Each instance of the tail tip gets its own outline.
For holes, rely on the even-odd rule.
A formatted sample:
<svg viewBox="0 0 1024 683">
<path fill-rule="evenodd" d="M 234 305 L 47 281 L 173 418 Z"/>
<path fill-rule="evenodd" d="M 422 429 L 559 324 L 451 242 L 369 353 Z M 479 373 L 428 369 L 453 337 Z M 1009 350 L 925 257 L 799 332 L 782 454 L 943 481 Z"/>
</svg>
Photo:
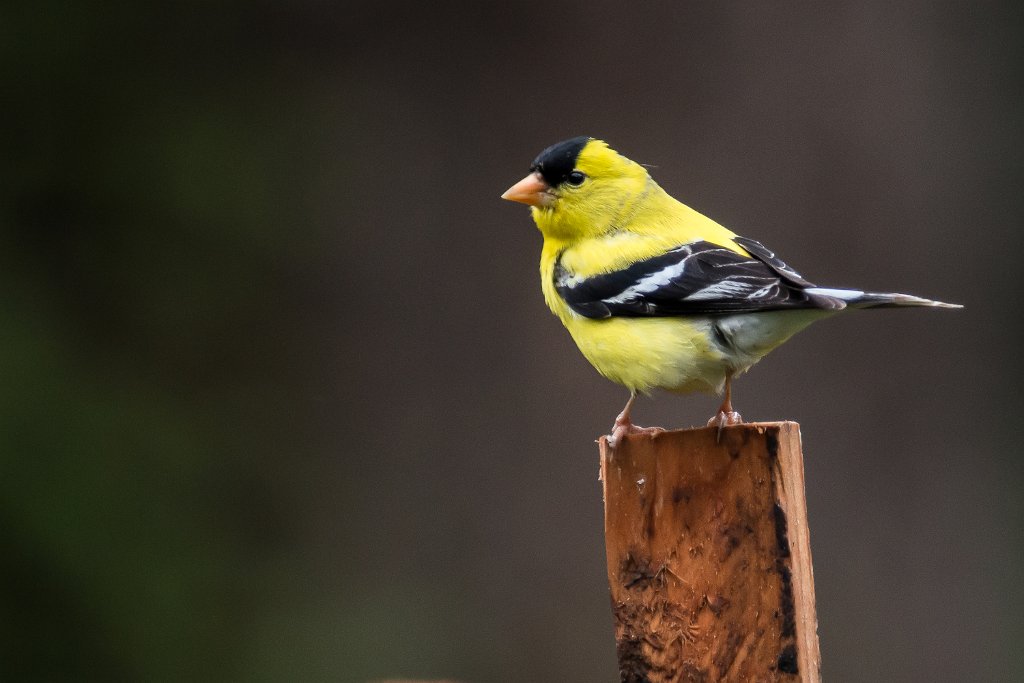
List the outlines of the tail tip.
<svg viewBox="0 0 1024 683">
<path fill-rule="evenodd" d="M 961 309 L 965 307 L 962 304 L 950 303 L 918 297 L 911 295 L 897 295 L 894 299 L 894 303 L 898 305 L 904 305 L 953 309 Z"/>
</svg>

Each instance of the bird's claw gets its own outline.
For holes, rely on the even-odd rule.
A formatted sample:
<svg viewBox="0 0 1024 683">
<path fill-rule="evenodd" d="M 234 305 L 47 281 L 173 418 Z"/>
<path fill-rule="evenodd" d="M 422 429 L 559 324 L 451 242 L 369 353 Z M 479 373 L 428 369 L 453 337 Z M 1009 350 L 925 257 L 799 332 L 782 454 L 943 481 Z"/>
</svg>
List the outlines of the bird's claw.
<svg viewBox="0 0 1024 683">
<path fill-rule="evenodd" d="M 742 415 L 735 411 L 719 411 L 716 415 L 709 420 L 707 424 L 709 426 L 717 426 L 721 427 L 738 425 L 743 423 Z"/>
<path fill-rule="evenodd" d="M 627 435 L 633 435 L 642 434 L 653 435 L 665 430 L 657 427 L 641 427 L 633 424 L 628 420 L 616 419 L 612 432 L 607 438 L 607 443 L 610 449 L 615 449 L 620 443 L 622 438 Z"/>
<path fill-rule="evenodd" d="M 726 426 L 732 426 L 742 424 L 742 417 L 737 411 L 727 411 L 721 410 L 707 422 L 707 426 L 712 427 L 717 426 L 717 430 L 716 441 L 720 440 L 722 429 Z"/>
</svg>

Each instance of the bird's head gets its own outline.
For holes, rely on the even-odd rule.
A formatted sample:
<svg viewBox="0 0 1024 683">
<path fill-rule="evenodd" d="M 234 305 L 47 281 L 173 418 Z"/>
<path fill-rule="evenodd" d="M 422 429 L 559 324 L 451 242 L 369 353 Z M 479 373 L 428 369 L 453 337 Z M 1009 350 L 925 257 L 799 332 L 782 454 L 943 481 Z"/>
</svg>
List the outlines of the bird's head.
<svg viewBox="0 0 1024 683">
<path fill-rule="evenodd" d="M 507 190 L 501 198 L 529 205 L 536 224 L 544 236 L 567 241 L 573 241 L 603 234 L 615 228 L 619 220 L 631 212 L 636 201 L 654 184 L 645 168 L 615 152 L 603 141 L 581 135 L 555 144 L 541 152 L 530 167 L 530 174 Z"/>
</svg>

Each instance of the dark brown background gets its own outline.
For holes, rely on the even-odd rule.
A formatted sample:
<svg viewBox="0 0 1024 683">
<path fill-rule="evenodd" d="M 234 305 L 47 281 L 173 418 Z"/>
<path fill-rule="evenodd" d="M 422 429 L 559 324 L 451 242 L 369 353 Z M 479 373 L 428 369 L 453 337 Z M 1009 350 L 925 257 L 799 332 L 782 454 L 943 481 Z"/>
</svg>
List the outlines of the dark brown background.
<svg viewBox="0 0 1024 683">
<path fill-rule="evenodd" d="M 735 230 L 764 241 L 813 281 L 913 293 L 966 303 L 965 311 L 882 311 L 846 315 L 805 331 L 736 383 L 736 402 L 747 419 L 797 419 L 803 426 L 824 672 L 833 681 L 1013 680 L 1023 677 L 1021 394 L 1022 14 L 1017 3 L 654 3 L 633 7 L 608 1 L 495 3 L 263 2 L 94 5 L 50 1 L 15 2 L 2 9 L 5 155 L 0 180 L 0 524 L 4 677 L 14 680 L 366 680 L 395 674 L 485 682 L 617 680 L 603 554 L 595 437 L 607 429 L 627 394 L 595 374 L 542 303 L 537 274 L 540 239 L 525 210 L 497 199 L 542 147 L 575 134 L 599 135 L 641 163 L 674 195 Z M 715 399 L 660 395 L 637 406 L 637 422 L 684 427 L 707 419 Z"/>
</svg>

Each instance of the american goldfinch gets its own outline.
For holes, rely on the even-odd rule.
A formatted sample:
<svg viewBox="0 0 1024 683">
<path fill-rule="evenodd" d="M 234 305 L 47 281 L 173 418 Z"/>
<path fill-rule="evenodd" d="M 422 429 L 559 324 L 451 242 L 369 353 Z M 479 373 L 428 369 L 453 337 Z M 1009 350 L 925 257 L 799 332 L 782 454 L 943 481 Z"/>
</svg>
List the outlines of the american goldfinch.
<svg viewBox="0 0 1024 683">
<path fill-rule="evenodd" d="M 612 445 L 625 433 L 641 430 L 630 423 L 630 411 L 638 394 L 659 388 L 675 392 L 705 391 L 725 394 L 723 403 L 709 424 L 726 425 L 742 422 L 731 402 L 731 381 L 807 325 L 844 309 L 908 306 L 961 307 L 904 294 L 816 287 L 757 241 L 737 235 L 665 193 L 642 166 L 617 153 L 601 140 L 580 136 L 550 146 L 536 157 L 527 176 L 503 193 L 502 199 L 527 204 L 544 239 L 540 264 L 542 292 L 549 308 L 563 323 L 585 357 L 605 377 L 630 389 L 630 398 L 613 425 Z"/>
</svg>

